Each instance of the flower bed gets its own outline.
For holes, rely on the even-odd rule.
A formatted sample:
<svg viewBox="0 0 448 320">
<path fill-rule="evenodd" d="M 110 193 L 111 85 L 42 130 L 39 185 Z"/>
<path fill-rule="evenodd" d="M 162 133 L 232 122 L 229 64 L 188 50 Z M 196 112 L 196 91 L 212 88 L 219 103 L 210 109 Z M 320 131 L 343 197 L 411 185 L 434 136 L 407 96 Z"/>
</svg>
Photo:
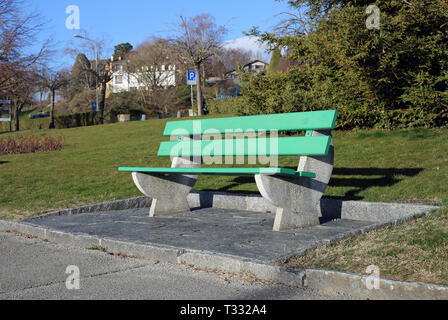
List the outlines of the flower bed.
<svg viewBox="0 0 448 320">
<path fill-rule="evenodd" d="M 62 137 L 57 138 L 49 137 L 26 136 L 11 137 L 0 139 L 0 155 L 5 155 L 18 154 L 39 152 L 43 152 L 58 151 L 62 150 Z"/>
</svg>

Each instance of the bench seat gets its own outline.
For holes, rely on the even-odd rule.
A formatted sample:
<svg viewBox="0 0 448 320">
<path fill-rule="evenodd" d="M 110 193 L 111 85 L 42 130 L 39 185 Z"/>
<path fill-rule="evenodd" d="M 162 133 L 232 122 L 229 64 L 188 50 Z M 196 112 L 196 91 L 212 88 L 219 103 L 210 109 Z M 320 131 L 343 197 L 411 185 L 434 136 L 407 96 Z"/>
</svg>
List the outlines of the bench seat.
<svg viewBox="0 0 448 320">
<path fill-rule="evenodd" d="M 120 167 L 118 171 L 125 172 L 156 173 L 165 174 L 186 174 L 201 175 L 199 174 L 208 175 L 218 175 L 241 176 L 247 176 L 264 174 L 267 175 L 273 175 L 289 177 L 302 177 L 315 178 L 317 174 L 310 172 L 298 171 L 288 168 L 163 168 L 149 168 L 127 167 Z"/>
</svg>

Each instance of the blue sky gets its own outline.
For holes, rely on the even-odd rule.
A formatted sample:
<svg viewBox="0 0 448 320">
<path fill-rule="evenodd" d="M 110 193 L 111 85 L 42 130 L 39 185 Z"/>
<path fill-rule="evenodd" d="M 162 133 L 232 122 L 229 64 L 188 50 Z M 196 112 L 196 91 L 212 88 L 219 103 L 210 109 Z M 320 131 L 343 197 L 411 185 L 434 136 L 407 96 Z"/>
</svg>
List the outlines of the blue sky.
<svg viewBox="0 0 448 320">
<path fill-rule="evenodd" d="M 66 25 L 66 20 L 69 16 L 66 12 L 66 8 L 71 5 L 77 5 L 80 10 L 80 26 L 82 30 L 86 30 L 92 39 L 104 39 L 109 50 L 106 54 L 111 55 L 114 46 L 119 43 L 128 42 L 135 46 L 152 36 L 167 36 L 168 32 L 177 21 L 179 14 L 190 17 L 203 13 L 208 13 L 214 16 L 218 25 L 226 25 L 229 31 L 225 38 L 227 40 L 233 40 L 243 37 L 243 31 L 247 31 L 253 26 L 258 26 L 263 30 L 271 30 L 278 20 L 277 14 L 288 11 L 287 1 L 261 0 L 161 0 L 119 0 L 26 0 L 30 5 L 28 9 L 39 12 L 47 22 L 47 28 L 41 35 L 42 39 L 51 35 L 57 44 L 56 49 L 62 50 L 68 46 L 76 46 L 80 40 L 72 38 L 78 30 L 67 30 Z M 59 53 L 60 64 L 67 65 L 73 63 L 73 58 Z"/>
</svg>

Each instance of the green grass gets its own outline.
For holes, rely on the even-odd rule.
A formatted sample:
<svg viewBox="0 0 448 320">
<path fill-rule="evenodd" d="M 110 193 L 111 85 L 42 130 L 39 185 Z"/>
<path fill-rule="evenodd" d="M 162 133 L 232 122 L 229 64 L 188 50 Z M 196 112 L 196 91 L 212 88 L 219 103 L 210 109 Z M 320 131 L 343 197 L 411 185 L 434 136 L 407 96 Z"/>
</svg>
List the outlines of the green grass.
<svg viewBox="0 0 448 320">
<path fill-rule="evenodd" d="M 58 152 L 0 156 L 0 182 L 2 190 L 0 197 L 0 218 L 16 220 L 52 210 L 136 196 L 141 196 L 128 173 L 117 172 L 119 166 L 170 166 L 170 159 L 156 156 L 160 142 L 167 139 L 161 136 L 167 120 L 151 120 L 144 122 L 134 122 L 60 130 L 27 131 L 0 135 L 0 139 L 13 135 L 36 134 L 40 136 L 63 136 L 63 151 Z M 335 170 L 325 196 L 354 200 L 389 202 L 393 201 L 431 203 L 448 203 L 448 129 L 411 129 L 409 130 L 386 131 L 335 132 L 334 136 L 336 154 Z M 201 176 L 195 186 L 195 190 L 207 190 L 257 193 L 253 177 Z M 297 168 L 298 157 L 280 157 L 280 166 Z"/>
</svg>

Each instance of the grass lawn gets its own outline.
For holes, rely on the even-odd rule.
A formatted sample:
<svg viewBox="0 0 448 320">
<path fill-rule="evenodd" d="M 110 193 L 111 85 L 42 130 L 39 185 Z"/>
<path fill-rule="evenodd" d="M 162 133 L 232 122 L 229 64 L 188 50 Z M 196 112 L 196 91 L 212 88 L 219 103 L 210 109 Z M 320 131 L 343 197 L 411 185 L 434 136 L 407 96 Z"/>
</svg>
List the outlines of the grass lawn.
<svg viewBox="0 0 448 320">
<path fill-rule="evenodd" d="M 0 183 L 2 190 L 0 197 L 0 219 L 18 220 L 53 210 L 142 195 L 134 185 L 130 174 L 117 172 L 118 166 L 170 166 L 170 159 L 156 157 L 159 143 L 167 139 L 161 136 L 167 120 L 152 120 L 143 122 L 136 122 L 51 131 L 47 130 L 0 134 L 0 139 L 11 135 L 63 136 L 63 150 L 58 152 L 0 156 Z M 326 196 L 351 200 L 378 202 L 407 202 L 446 205 L 448 201 L 448 129 L 427 129 L 421 128 L 395 131 L 370 130 L 334 133 L 335 151 L 335 169 Z M 448 218 L 446 213 L 440 212 L 395 228 L 370 232 L 357 238 L 346 240 L 330 248 L 321 248 L 300 259 L 291 259 L 286 263 L 299 267 L 318 267 L 363 273 L 368 265 L 374 264 L 380 267 L 382 275 L 405 280 L 419 280 L 447 284 L 448 264 Z M 194 189 L 233 192 L 258 192 L 253 178 L 233 177 L 201 176 Z M 282 157 L 279 166 L 297 168 L 298 157 Z"/>
<path fill-rule="evenodd" d="M 160 142 L 167 139 L 162 134 L 167 119 L 58 130 L 25 131 L 18 133 L 0 133 L 0 139 L 11 135 L 63 136 L 63 151 L 55 152 L 0 156 L 0 181 L 2 189 L 0 197 L 0 218 L 16 220 L 52 210 L 142 195 L 133 184 L 130 174 L 117 172 L 118 166 L 170 166 L 170 159 L 158 157 L 157 152 Z M 387 202 L 414 202 L 435 204 L 448 203 L 448 129 L 411 129 L 390 132 L 382 131 L 334 132 L 336 157 L 335 168 L 326 196 L 355 200 Z M 200 176 L 195 190 L 210 190 L 234 192 L 258 192 L 253 178 L 234 177 Z M 280 157 L 280 166 L 297 167 L 299 157 Z"/>
</svg>

